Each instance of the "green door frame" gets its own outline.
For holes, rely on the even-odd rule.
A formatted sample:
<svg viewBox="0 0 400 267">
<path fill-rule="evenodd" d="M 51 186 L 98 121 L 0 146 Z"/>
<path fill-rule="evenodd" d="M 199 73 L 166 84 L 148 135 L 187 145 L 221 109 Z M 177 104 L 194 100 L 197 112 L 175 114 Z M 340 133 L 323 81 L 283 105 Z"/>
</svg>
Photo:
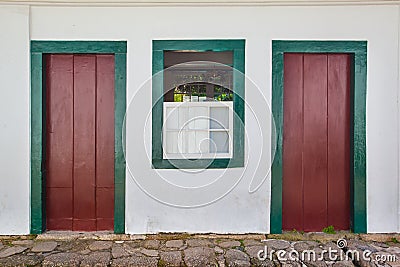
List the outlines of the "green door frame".
<svg viewBox="0 0 400 267">
<path fill-rule="evenodd" d="M 114 205 L 114 233 L 125 233 L 125 160 L 123 152 L 123 124 L 126 108 L 126 61 L 127 45 L 126 41 L 31 41 L 31 148 L 31 201 L 30 232 L 33 234 L 39 234 L 46 230 L 45 197 L 45 187 L 44 158 L 46 129 L 45 124 L 45 115 L 44 72 L 43 55 L 46 54 L 76 53 L 91 54 L 114 54 L 115 60 L 115 109 L 114 113 L 115 135 L 114 143 L 115 147 L 114 172 L 115 186 Z"/>
<path fill-rule="evenodd" d="M 350 138 L 351 142 L 351 150 L 350 154 L 351 162 L 350 168 L 351 172 L 351 199 L 350 208 L 351 230 L 356 233 L 367 233 L 366 206 L 366 95 L 367 89 L 366 85 L 367 73 L 367 41 L 288 41 L 274 40 L 272 43 L 272 109 L 275 121 L 277 136 L 277 146 L 274 160 L 272 165 L 270 231 L 272 233 L 282 233 L 282 156 L 283 130 L 283 115 L 284 109 L 283 105 L 284 87 L 284 53 L 347 53 L 352 55 L 351 81 L 351 134 Z"/>
</svg>

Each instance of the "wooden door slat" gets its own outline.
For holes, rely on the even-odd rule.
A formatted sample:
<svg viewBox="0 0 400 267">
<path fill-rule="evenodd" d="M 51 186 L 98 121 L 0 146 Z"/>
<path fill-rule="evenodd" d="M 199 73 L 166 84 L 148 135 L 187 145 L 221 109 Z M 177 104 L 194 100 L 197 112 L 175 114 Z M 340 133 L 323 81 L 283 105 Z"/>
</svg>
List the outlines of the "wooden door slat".
<svg viewBox="0 0 400 267">
<path fill-rule="evenodd" d="M 97 55 L 97 73 L 96 116 L 96 203 L 97 225 L 97 230 L 113 230 L 114 206 L 114 120 L 114 90 L 114 72 L 115 64 L 113 55 Z"/>
<path fill-rule="evenodd" d="M 328 150 L 328 225 L 333 225 L 335 229 L 342 230 L 347 230 L 350 226 L 350 164 L 350 104 L 350 56 L 346 54 L 333 54 L 328 56 Z"/>
<path fill-rule="evenodd" d="M 73 137 L 73 59 L 72 55 L 47 55 L 46 58 L 46 115 L 47 119 L 46 128 L 46 139 L 47 143 L 46 150 L 46 172 L 47 176 L 46 183 L 46 187 L 72 187 L 72 171 L 73 149 L 72 143 Z"/>
<path fill-rule="evenodd" d="M 73 210 L 72 199 L 72 189 L 73 139 L 73 59 L 72 55 L 45 55 L 46 77 L 46 136 L 46 158 L 45 162 L 46 194 L 46 224 L 49 229 L 58 230 L 72 230 L 72 214 Z"/>
<path fill-rule="evenodd" d="M 303 165 L 304 185 L 303 189 L 304 199 L 304 231 L 321 231 L 323 226 L 327 226 L 327 78 L 327 55 L 311 54 L 304 54 L 304 128 Z"/>
<path fill-rule="evenodd" d="M 303 139 L 303 54 L 284 54 L 284 106 L 285 108 L 284 117 L 283 157 L 283 170 L 282 225 L 283 230 L 303 229 L 303 186 L 302 163 Z"/>
<path fill-rule="evenodd" d="M 97 55 L 97 71 L 96 118 L 96 187 L 114 187 L 114 130 L 113 132 L 114 124 L 114 113 L 109 111 L 114 111 L 114 55 Z"/>
<path fill-rule="evenodd" d="M 74 150 L 74 221 L 73 230 L 92 231 L 96 231 L 96 225 L 95 221 L 96 217 L 95 201 L 95 162 L 96 158 L 95 151 L 95 121 L 96 77 L 96 57 L 88 55 L 75 55 L 74 59 Z"/>
</svg>

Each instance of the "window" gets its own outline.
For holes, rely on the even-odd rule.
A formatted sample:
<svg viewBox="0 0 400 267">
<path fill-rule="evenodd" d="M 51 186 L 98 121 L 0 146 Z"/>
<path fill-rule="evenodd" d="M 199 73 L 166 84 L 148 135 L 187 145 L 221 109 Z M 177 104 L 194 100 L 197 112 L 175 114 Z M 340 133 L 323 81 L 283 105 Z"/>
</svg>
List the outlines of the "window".
<svg viewBox="0 0 400 267">
<path fill-rule="evenodd" d="M 153 99 L 152 122 L 152 160 L 153 168 L 214 168 L 243 167 L 244 148 L 244 40 L 183 40 L 181 41 L 153 41 Z"/>
<path fill-rule="evenodd" d="M 232 158 L 232 130 L 233 118 L 232 101 L 222 102 L 214 101 L 216 102 L 164 102 L 164 113 L 163 138 L 164 158 L 173 159 L 185 158 L 189 159 L 204 158 Z"/>
</svg>

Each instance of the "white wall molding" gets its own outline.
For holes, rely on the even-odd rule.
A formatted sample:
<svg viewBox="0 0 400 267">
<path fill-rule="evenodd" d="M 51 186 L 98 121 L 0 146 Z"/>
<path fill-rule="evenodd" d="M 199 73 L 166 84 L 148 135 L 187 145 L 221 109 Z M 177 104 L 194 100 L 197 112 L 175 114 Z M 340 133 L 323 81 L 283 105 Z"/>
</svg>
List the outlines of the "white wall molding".
<svg viewBox="0 0 400 267">
<path fill-rule="evenodd" d="M 73 0 L 69 1 L 63 0 L 0 0 L 0 4 L 13 4 L 46 6 L 50 5 L 73 6 L 77 5 L 80 6 L 157 6 L 327 6 L 360 5 L 396 5 L 400 4 L 400 0 L 230 0 L 232 1 L 224 0 L 118 0 L 114 1 L 110 0 Z"/>
</svg>

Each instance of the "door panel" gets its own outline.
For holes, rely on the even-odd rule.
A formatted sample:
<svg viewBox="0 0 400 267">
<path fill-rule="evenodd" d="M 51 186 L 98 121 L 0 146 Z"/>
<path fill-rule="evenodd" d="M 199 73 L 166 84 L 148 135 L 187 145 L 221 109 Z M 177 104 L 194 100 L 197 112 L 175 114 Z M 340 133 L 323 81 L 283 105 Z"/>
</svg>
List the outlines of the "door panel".
<svg viewBox="0 0 400 267">
<path fill-rule="evenodd" d="M 112 187 L 104 188 L 106 187 L 96 187 L 96 202 L 97 224 L 97 231 L 113 229 L 114 221 L 113 222 L 114 212 L 114 188 Z"/>
<path fill-rule="evenodd" d="M 72 230 L 73 220 L 73 192 L 72 187 L 60 188 L 46 187 L 46 202 L 47 210 L 46 208 L 47 222 L 47 229 L 54 230 Z"/>
<path fill-rule="evenodd" d="M 349 139 L 350 135 L 350 56 L 345 54 L 289 54 L 284 54 L 284 123 L 283 156 L 282 225 L 283 230 L 321 231 L 325 227 L 332 225 L 337 229 L 349 229 L 350 213 L 350 192 L 349 188 L 350 182 L 350 143 Z"/>
<path fill-rule="evenodd" d="M 47 230 L 67 230 L 84 231 L 113 230 L 114 194 L 114 55 L 79 55 L 46 55 L 46 101 L 47 105 L 46 114 L 47 125 L 46 144 L 47 149 L 46 162 L 46 186 Z"/>
<path fill-rule="evenodd" d="M 97 179 L 97 187 L 114 187 L 114 181 L 109 179 L 109 177 L 114 175 L 114 143 L 109 141 L 114 139 L 114 131 L 109 130 L 114 128 L 114 113 L 109 111 L 114 109 L 114 57 L 111 55 L 97 55 L 97 77 L 96 114 L 97 114 L 96 121 L 96 153 L 97 163 L 96 167 Z"/>
<path fill-rule="evenodd" d="M 304 182 L 303 186 L 304 210 L 304 231 L 322 231 L 321 225 L 327 224 L 327 161 L 327 78 L 327 55 L 314 55 L 304 54 L 304 85 L 303 89 L 304 99 L 304 119 L 303 162 L 303 176 Z"/>
<path fill-rule="evenodd" d="M 48 144 L 46 152 L 48 166 L 46 170 L 48 178 L 46 182 L 47 186 L 52 187 L 57 187 L 68 188 L 72 187 L 73 142 L 73 73 L 73 55 L 61 55 L 57 57 L 47 57 L 46 72 L 49 74 L 46 80 L 46 87 L 52 89 L 46 91 L 46 98 L 47 104 L 51 103 L 51 105 L 47 105 L 47 113 L 46 111 L 47 123 L 46 125 L 48 133 L 46 137 Z"/>
<path fill-rule="evenodd" d="M 51 90 L 46 90 L 46 143 L 46 201 L 47 227 L 50 229 L 72 229 L 73 199 L 73 194 L 72 190 L 73 184 L 73 55 L 60 55 L 56 57 L 50 56 L 46 57 L 46 88 L 51 88 Z"/>
<path fill-rule="evenodd" d="M 74 230 L 79 230 L 88 231 L 96 226 L 95 193 L 95 187 L 96 183 L 95 170 L 96 165 L 95 150 L 95 111 L 96 89 L 96 72 L 95 68 L 96 56 L 83 56 L 79 55 L 74 57 L 74 226 Z"/>
<path fill-rule="evenodd" d="M 108 177 L 114 177 L 114 112 L 109 112 L 114 109 L 114 57 L 111 55 L 97 55 L 97 76 L 96 115 L 96 166 L 96 195 L 97 229 L 102 230 L 113 229 L 114 205 L 114 180 Z"/>
<path fill-rule="evenodd" d="M 350 153 L 350 142 L 349 138 L 350 128 L 350 94 L 349 90 L 350 86 L 350 57 L 347 55 L 330 55 L 328 59 L 328 112 L 329 116 L 328 127 L 328 219 L 328 225 L 334 225 L 339 229 L 350 229 L 349 219 L 350 209 L 349 204 L 350 202 Z"/>
<path fill-rule="evenodd" d="M 302 161 L 303 153 L 302 154 L 303 131 L 303 54 L 284 54 L 284 61 L 285 62 L 284 69 L 285 91 L 284 106 L 290 106 L 290 109 L 285 110 L 285 114 L 284 126 L 285 132 L 284 136 L 283 157 L 285 159 L 283 162 L 283 187 L 287 190 L 283 190 L 282 205 L 282 225 L 283 229 L 302 229 L 303 225 L 303 191 L 298 189 L 303 188 L 303 176 L 301 175 L 303 171 Z"/>
</svg>

